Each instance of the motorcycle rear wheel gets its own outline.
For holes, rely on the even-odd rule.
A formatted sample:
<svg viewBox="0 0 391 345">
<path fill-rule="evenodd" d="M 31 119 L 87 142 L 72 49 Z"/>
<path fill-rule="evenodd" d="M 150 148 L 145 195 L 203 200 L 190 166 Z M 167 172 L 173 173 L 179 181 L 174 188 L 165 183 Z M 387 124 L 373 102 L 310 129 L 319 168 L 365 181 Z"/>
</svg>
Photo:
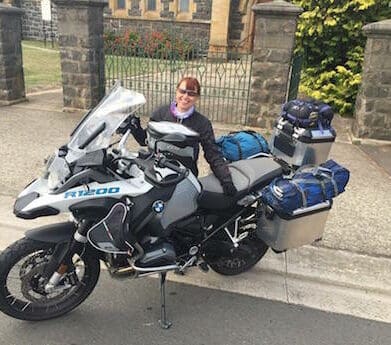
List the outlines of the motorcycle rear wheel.
<svg viewBox="0 0 391 345">
<path fill-rule="evenodd" d="M 225 254 L 211 260 L 207 260 L 208 265 L 217 273 L 228 276 L 238 275 L 249 270 L 258 263 L 268 250 L 268 247 L 264 241 L 255 236 L 250 236 L 239 242 L 239 247 L 234 248 L 232 244 L 227 241 L 221 243 L 221 245 L 230 246 L 230 250 L 224 250 Z"/>
<path fill-rule="evenodd" d="M 27 238 L 22 238 L 8 247 L 0 256 L 0 311 L 12 317 L 23 320 L 36 321 L 51 319 L 65 314 L 74 309 L 88 297 L 96 285 L 100 274 L 100 267 L 98 258 L 88 254 L 74 255 L 73 260 L 73 270 L 68 272 L 57 288 L 51 292 L 45 292 L 44 287 L 48 281 L 42 274 L 45 265 L 49 260 L 53 252 L 55 244 L 40 242 Z"/>
</svg>

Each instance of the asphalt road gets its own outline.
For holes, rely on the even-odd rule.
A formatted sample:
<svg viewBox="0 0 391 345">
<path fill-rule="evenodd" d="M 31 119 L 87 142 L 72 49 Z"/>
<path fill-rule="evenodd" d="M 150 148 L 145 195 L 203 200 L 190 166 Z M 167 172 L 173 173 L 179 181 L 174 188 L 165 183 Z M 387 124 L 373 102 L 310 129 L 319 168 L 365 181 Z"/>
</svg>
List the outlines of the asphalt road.
<svg viewBox="0 0 391 345">
<path fill-rule="evenodd" d="M 162 330 L 159 326 L 159 292 L 157 279 L 149 278 L 134 280 L 112 280 L 105 270 L 94 292 L 79 308 L 65 316 L 52 320 L 34 323 L 15 320 L 0 313 L 0 345 L 125 345 L 132 344 L 165 345 L 209 345 L 220 344 L 229 345 L 250 344 L 263 345 L 385 345 L 391 342 L 391 325 L 338 314 L 334 314 L 262 299 L 170 282 L 167 283 L 167 310 L 169 319 L 174 322 L 170 330 Z"/>
</svg>

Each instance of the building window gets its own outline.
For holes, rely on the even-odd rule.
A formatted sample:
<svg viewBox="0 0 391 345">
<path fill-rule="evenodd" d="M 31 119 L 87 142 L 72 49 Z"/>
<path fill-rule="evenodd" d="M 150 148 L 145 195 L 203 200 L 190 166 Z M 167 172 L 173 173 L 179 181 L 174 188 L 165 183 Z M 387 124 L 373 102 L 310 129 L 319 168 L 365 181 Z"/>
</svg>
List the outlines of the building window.
<svg viewBox="0 0 391 345">
<path fill-rule="evenodd" d="M 188 0 L 179 0 L 179 7 L 178 12 L 189 12 L 190 6 L 190 1 Z"/>
<path fill-rule="evenodd" d="M 126 6 L 125 0 L 117 0 L 117 9 L 122 10 L 123 10 L 127 7 Z"/>
<path fill-rule="evenodd" d="M 109 7 L 113 16 L 122 17 L 126 17 L 127 15 L 127 7 L 128 3 L 126 2 L 129 0 L 109 0 Z"/>
<path fill-rule="evenodd" d="M 125 0 L 117 0 L 117 7 L 115 8 L 120 9 L 126 9 L 126 5 Z"/>
<path fill-rule="evenodd" d="M 147 0 L 147 6 L 146 10 L 149 11 L 155 11 L 157 10 L 156 1 L 157 0 Z"/>
</svg>

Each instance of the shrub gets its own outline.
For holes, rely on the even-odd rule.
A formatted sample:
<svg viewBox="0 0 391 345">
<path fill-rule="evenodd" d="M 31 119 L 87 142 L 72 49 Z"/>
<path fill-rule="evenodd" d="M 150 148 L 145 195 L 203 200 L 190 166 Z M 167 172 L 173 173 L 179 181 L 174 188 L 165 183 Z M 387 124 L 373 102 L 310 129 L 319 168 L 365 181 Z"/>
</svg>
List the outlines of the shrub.
<svg viewBox="0 0 391 345">
<path fill-rule="evenodd" d="M 361 74 L 364 50 L 366 39 L 361 29 L 365 24 L 385 19 L 391 17 L 391 7 L 389 7 L 389 0 L 356 0 L 346 1 L 324 0 L 293 0 L 293 2 L 303 8 L 305 12 L 301 15 L 298 24 L 296 53 L 303 53 L 305 57 L 300 88 L 300 92 L 312 97 L 319 98 L 329 103 L 342 115 L 349 115 L 353 113 L 355 100 L 361 81 Z"/>
<path fill-rule="evenodd" d="M 133 31 L 125 31 L 124 33 L 108 32 L 104 34 L 105 54 L 120 55 L 145 57 L 167 59 L 173 58 L 180 59 L 185 59 L 193 57 L 194 47 L 188 40 L 177 37 L 167 32 L 162 32 L 154 31 L 143 36 Z"/>
</svg>

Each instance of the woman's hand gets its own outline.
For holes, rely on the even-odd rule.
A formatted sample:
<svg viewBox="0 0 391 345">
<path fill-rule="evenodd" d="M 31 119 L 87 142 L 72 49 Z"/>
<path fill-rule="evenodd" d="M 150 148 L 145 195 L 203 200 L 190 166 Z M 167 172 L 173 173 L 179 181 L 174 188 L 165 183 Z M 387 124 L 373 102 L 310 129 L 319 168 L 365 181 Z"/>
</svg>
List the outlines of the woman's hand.
<svg viewBox="0 0 391 345">
<path fill-rule="evenodd" d="M 223 190 L 224 194 L 228 196 L 232 196 L 236 195 L 238 191 L 237 190 L 232 181 L 228 182 L 224 182 L 222 185 Z"/>
</svg>

